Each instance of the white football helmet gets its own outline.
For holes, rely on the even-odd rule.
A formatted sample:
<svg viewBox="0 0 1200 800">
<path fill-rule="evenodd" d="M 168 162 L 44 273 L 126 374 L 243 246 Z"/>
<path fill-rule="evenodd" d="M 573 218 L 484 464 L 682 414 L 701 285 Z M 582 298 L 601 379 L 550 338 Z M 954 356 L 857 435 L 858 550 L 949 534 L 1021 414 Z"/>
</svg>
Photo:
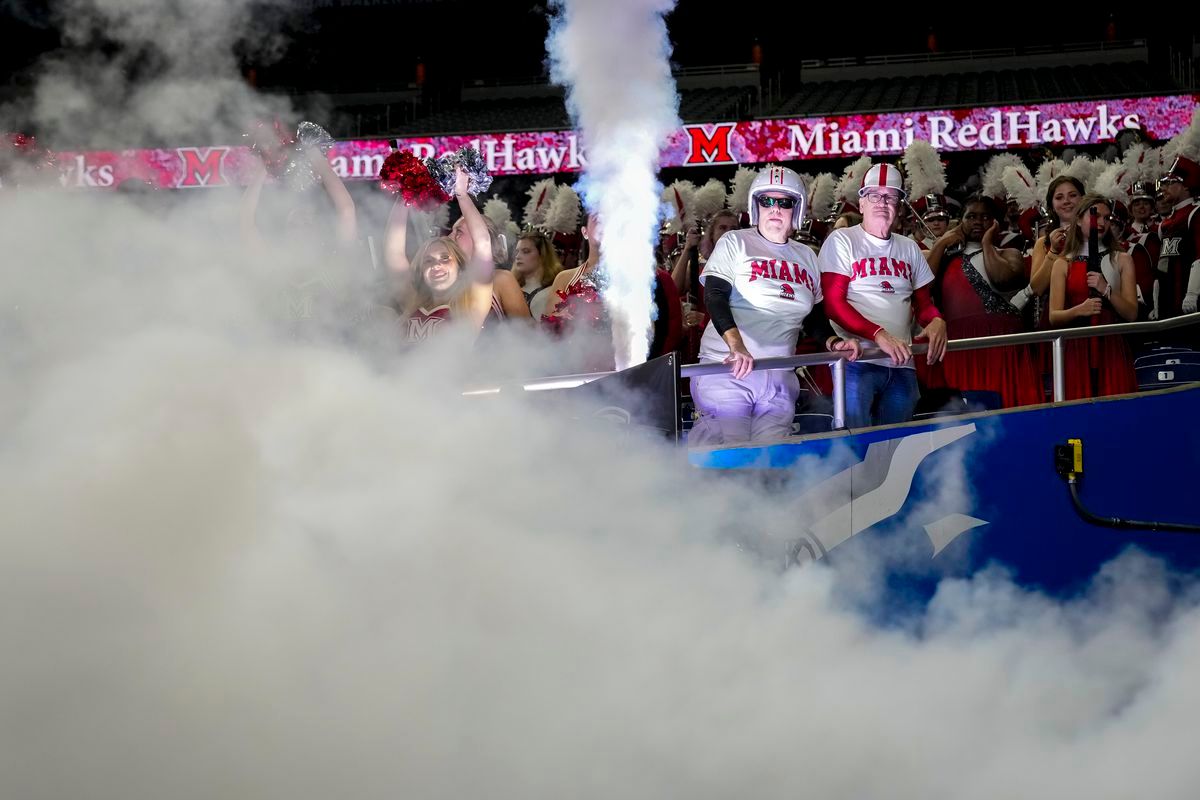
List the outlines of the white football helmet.
<svg viewBox="0 0 1200 800">
<path fill-rule="evenodd" d="M 748 209 L 750 224 L 756 227 L 758 220 L 758 212 L 757 195 L 767 192 L 776 192 L 793 196 L 797 201 L 792 210 L 792 221 L 791 226 L 793 230 L 799 229 L 806 212 L 806 194 L 799 175 L 789 168 L 778 166 L 771 166 L 760 171 L 753 181 L 748 196 Z"/>
<path fill-rule="evenodd" d="M 885 163 L 880 163 L 872 166 L 865 175 L 861 186 L 858 192 L 859 197 L 864 197 L 869 191 L 888 188 L 898 191 L 901 199 L 906 199 L 907 193 L 903 187 L 903 181 L 900 171 L 896 166 Z"/>
</svg>

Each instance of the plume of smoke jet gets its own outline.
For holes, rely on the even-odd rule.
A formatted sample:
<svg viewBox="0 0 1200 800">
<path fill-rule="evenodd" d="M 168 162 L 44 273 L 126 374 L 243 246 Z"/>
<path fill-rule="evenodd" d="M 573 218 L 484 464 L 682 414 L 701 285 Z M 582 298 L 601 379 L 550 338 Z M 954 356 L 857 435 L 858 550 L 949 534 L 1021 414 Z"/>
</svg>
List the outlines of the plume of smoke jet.
<svg viewBox="0 0 1200 800">
<path fill-rule="evenodd" d="M 673 0 L 555 0 L 550 4 L 555 13 L 547 43 L 552 79 L 567 88 L 567 105 L 587 147 L 587 164 L 581 184 L 588 208 L 599 215 L 603 233 L 601 268 L 607 283 L 603 296 L 614 322 L 614 344 L 618 369 L 643 362 L 648 355 L 653 308 L 654 246 L 660 212 L 658 198 L 661 190 L 656 177 L 659 153 L 668 133 L 678 125 L 678 97 L 669 64 L 670 48 L 664 17 L 674 6 Z"/>
</svg>

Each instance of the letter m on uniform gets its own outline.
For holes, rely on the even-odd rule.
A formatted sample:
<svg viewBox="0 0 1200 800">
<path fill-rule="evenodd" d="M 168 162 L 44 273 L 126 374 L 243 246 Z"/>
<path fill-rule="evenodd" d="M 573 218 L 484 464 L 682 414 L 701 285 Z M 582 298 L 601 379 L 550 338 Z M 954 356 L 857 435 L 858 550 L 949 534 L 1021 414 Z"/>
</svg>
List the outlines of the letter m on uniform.
<svg viewBox="0 0 1200 800">
<path fill-rule="evenodd" d="M 230 148 L 224 147 L 213 147 L 209 148 L 178 148 L 182 166 L 181 174 L 177 186 L 179 188 L 188 188 L 214 186 L 223 186 L 227 184 L 223 172 L 223 161 Z"/>
<path fill-rule="evenodd" d="M 735 123 L 724 123 L 713 126 L 710 133 L 707 125 L 698 125 L 684 126 L 690 141 L 689 153 L 685 165 L 724 163 L 734 163 L 730 150 L 730 137 L 736 126 Z"/>
</svg>

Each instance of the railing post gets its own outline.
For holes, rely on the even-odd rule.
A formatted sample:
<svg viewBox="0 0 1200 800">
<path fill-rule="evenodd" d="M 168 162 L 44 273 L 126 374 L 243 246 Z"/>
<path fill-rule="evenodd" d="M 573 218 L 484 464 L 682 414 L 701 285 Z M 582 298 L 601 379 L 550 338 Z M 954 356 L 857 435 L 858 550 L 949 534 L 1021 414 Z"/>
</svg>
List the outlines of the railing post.
<svg viewBox="0 0 1200 800">
<path fill-rule="evenodd" d="M 1057 403 L 1065 401 L 1064 349 L 1064 344 L 1061 336 L 1052 340 L 1052 352 L 1053 402 Z"/>
<path fill-rule="evenodd" d="M 837 358 L 832 362 L 831 367 L 833 382 L 832 398 L 833 402 L 833 412 L 832 429 L 837 430 L 845 427 L 845 359 Z"/>
</svg>

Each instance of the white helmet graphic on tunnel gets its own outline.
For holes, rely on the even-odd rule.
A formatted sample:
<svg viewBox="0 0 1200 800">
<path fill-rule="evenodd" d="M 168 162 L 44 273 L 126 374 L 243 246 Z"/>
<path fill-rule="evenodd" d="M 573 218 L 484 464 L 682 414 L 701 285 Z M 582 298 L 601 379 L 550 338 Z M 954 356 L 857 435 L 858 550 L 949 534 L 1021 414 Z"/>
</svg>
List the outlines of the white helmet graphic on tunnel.
<svg viewBox="0 0 1200 800">
<path fill-rule="evenodd" d="M 751 184 L 748 197 L 748 212 L 751 225 L 756 226 L 758 222 L 758 209 L 757 199 L 758 195 L 769 192 L 775 192 L 792 196 L 797 200 L 792 210 L 791 226 L 793 230 L 799 229 L 801 222 L 804 218 L 806 207 L 806 194 L 799 175 L 789 168 L 778 166 L 770 166 L 760 171 Z"/>
<path fill-rule="evenodd" d="M 882 163 L 872 166 L 865 175 L 861 186 L 858 192 L 859 197 L 864 197 L 869 192 L 884 189 L 893 189 L 897 191 L 901 199 L 906 199 L 907 193 L 903 187 L 903 179 L 899 169 L 894 165 Z"/>
</svg>

